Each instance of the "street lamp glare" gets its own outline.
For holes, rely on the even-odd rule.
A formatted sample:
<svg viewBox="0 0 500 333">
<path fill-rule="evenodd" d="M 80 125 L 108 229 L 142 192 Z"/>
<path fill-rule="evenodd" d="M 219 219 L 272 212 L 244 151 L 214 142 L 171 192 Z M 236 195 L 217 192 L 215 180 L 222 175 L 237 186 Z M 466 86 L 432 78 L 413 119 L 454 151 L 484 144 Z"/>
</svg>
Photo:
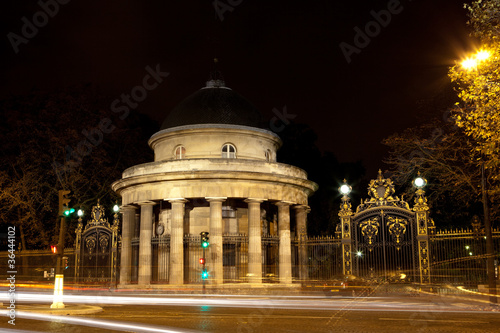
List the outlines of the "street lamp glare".
<svg viewBox="0 0 500 333">
<path fill-rule="evenodd" d="M 472 57 L 466 58 L 468 59 L 463 60 L 461 64 L 463 68 L 467 70 L 471 70 L 477 67 L 479 62 L 484 61 L 490 57 L 490 52 L 486 50 L 480 50 Z"/>
<path fill-rule="evenodd" d="M 115 213 L 119 211 L 119 207 L 116 203 L 113 207 L 113 210 Z"/>
<path fill-rule="evenodd" d="M 480 50 L 475 56 L 478 61 L 483 61 L 489 58 L 491 53 L 485 50 Z"/>
<path fill-rule="evenodd" d="M 461 64 L 464 69 L 469 70 L 476 67 L 477 65 L 477 60 L 473 58 L 468 58 L 464 60 L 463 60 Z"/>
<path fill-rule="evenodd" d="M 346 195 L 350 193 L 351 191 L 351 187 L 349 185 L 345 184 L 343 184 L 340 188 L 340 192 L 344 195 Z"/>
<path fill-rule="evenodd" d="M 80 209 L 77 211 L 77 215 L 80 217 L 83 216 L 84 213 L 82 209 Z"/>
<path fill-rule="evenodd" d="M 357 251 L 356 255 L 359 257 L 363 256 L 362 255 L 362 252 L 361 251 Z"/>
<path fill-rule="evenodd" d="M 414 185 L 419 188 L 420 188 L 426 185 L 426 183 L 425 179 L 421 177 L 417 177 L 414 181 Z"/>
</svg>

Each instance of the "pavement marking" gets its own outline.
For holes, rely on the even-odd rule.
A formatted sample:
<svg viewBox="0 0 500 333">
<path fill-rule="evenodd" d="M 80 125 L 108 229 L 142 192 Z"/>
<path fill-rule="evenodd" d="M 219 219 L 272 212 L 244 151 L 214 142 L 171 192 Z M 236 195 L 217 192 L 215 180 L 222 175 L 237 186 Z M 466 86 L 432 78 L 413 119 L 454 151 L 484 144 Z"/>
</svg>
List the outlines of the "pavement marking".
<svg viewBox="0 0 500 333">
<path fill-rule="evenodd" d="M 410 319 L 413 321 L 424 321 L 441 322 L 460 323 L 472 323 L 489 324 L 490 322 L 479 321 L 475 320 L 466 321 L 462 320 L 450 320 L 430 319 Z M 408 321 L 408 318 L 378 318 L 379 320 L 398 321 Z"/>
</svg>

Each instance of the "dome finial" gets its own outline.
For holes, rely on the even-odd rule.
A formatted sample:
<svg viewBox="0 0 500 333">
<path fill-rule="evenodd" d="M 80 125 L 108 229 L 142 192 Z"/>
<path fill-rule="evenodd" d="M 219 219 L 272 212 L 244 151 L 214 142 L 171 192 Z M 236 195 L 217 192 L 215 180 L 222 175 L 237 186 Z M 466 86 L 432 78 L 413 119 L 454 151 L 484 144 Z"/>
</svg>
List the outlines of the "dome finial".
<svg viewBox="0 0 500 333">
<path fill-rule="evenodd" d="M 210 74 L 210 79 L 206 83 L 206 87 L 215 88 L 221 87 L 225 87 L 225 83 L 222 75 L 220 71 L 218 70 L 217 65 L 219 63 L 219 59 L 214 57 L 213 62 L 213 68 Z"/>
</svg>

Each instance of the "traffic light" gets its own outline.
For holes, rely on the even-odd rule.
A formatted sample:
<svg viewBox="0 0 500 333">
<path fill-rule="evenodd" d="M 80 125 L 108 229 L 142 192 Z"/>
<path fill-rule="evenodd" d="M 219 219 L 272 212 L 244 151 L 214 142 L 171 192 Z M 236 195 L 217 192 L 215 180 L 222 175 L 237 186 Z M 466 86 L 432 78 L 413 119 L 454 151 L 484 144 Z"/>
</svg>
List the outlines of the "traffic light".
<svg viewBox="0 0 500 333">
<path fill-rule="evenodd" d="M 76 211 L 75 210 L 74 208 L 70 208 L 66 207 L 66 211 L 65 209 L 64 214 L 66 216 L 68 216 Z"/>
<path fill-rule="evenodd" d="M 63 265 L 64 269 L 68 269 L 69 267 L 68 257 L 65 256 L 61 259 L 63 259 Z"/>
<path fill-rule="evenodd" d="M 71 200 L 71 199 L 67 197 L 71 194 L 71 191 L 67 190 L 60 190 L 58 191 L 59 197 L 59 216 L 68 216 L 75 211 L 74 208 L 69 208 L 69 204 Z"/>
<path fill-rule="evenodd" d="M 203 272 L 202 270 L 202 279 L 204 280 L 208 278 L 208 273 L 205 269 Z"/>
<path fill-rule="evenodd" d="M 200 264 L 203 265 L 205 264 L 205 258 L 200 258 L 199 261 Z"/>
<path fill-rule="evenodd" d="M 57 248 L 57 246 L 55 245 L 51 245 L 51 251 L 53 254 L 57 254 L 58 253 Z"/>
<path fill-rule="evenodd" d="M 208 247 L 209 245 L 209 233 L 207 232 L 202 232 L 200 233 L 201 237 L 201 245 L 204 249 Z"/>
</svg>

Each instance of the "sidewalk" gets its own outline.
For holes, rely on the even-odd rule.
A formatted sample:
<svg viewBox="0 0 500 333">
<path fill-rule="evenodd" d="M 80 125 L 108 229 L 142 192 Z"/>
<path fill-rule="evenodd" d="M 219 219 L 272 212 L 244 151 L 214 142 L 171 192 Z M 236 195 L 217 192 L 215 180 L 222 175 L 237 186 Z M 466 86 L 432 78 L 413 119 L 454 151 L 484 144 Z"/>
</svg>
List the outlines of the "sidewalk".
<svg viewBox="0 0 500 333">
<path fill-rule="evenodd" d="M 70 304 L 65 304 L 65 308 L 55 309 L 50 308 L 50 304 L 22 304 L 16 303 L 16 311 L 29 312 L 33 312 L 41 314 L 64 315 L 84 315 L 97 313 L 103 311 L 102 307 L 86 305 Z M 2 308 L 4 308 L 8 305 L 2 303 Z"/>
</svg>

